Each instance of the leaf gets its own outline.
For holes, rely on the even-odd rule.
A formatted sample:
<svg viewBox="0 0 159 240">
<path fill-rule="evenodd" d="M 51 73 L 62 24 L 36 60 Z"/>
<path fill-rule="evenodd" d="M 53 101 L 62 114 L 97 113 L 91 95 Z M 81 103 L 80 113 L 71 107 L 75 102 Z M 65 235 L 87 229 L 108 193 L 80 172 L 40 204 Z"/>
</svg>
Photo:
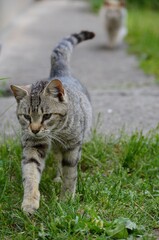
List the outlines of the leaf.
<svg viewBox="0 0 159 240">
<path fill-rule="evenodd" d="M 127 239 L 129 234 L 128 230 L 131 230 L 132 231 L 137 229 L 136 223 L 132 222 L 130 219 L 121 217 L 121 218 L 116 219 L 113 221 L 111 227 L 110 225 L 110 229 L 106 230 L 107 234 L 111 237 L 115 238 L 116 239 Z"/>
<path fill-rule="evenodd" d="M 126 228 L 130 230 L 134 230 L 138 228 L 137 227 L 136 223 L 132 222 L 130 219 L 121 217 L 121 218 L 116 219 L 114 222 L 114 223 L 118 225 L 119 224 L 123 224 Z"/>
<path fill-rule="evenodd" d="M 124 225 L 121 224 L 121 225 L 114 226 L 114 228 L 106 230 L 106 231 L 108 235 L 108 236 L 112 237 L 116 239 L 126 239 L 128 236 L 128 232 Z"/>
</svg>

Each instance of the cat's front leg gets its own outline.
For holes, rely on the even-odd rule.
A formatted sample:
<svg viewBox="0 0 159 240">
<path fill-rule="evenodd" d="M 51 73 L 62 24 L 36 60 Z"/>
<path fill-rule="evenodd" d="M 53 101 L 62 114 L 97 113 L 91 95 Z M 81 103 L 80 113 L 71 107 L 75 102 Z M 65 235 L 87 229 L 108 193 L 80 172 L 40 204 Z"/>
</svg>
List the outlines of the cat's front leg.
<svg viewBox="0 0 159 240">
<path fill-rule="evenodd" d="M 62 165 L 62 186 L 60 198 L 62 199 L 66 197 L 66 196 L 70 196 L 74 197 L 75 195 L 77 179 L 77 168 L 78 162 L 81 156 L 81 146 L 77 147 L 73 150 L 65 152 L 65 154 L 63 154 Z"/>
<path fill-rule="evenodd" d="M 48 147 L 47 144 L 34 144 L 34 146 L 30 147 L 25 147 L 23 150 L 22 169 L 22 173 L 24 192 L 22 207 L 23 211 L 30 214 L 34 213 L 35 210 L 39 208 L 40 194 L 39 189 L 39 185 L 41 177 L 42 171 L 43 171 L 45 162 L 44 161 Z"/>
</svg>

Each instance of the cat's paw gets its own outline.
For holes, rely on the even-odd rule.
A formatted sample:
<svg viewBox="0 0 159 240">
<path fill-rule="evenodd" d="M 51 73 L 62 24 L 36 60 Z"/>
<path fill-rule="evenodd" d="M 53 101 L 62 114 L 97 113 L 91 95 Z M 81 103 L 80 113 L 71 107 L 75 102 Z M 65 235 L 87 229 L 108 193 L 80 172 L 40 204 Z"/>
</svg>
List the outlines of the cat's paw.
<svg viewBox="0 0 159 240">
<path fill-rule="evenodd" d="M 39 207 L 39 200 L 35 199 L 24 199 L 22 205 L 22 210 L 27 214 L 33 214 Z"/>
<path fill-rule="evenodd" d="M 53 181 L 58 183 L 59 181 L 61 184 L 62 180 L 60 176 L 58 176 L 54 178 Z"/>
</svg>

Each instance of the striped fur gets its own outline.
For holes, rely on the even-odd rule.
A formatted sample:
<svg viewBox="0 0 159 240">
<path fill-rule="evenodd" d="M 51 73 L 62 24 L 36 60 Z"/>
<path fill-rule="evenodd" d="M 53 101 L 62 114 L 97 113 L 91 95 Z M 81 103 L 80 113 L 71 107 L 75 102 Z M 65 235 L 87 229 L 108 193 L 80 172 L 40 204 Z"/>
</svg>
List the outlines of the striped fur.
<svg viewBox="0 0 159 240">
<path fill-rule="evenodd" d="M 78 34 L 74 34 L 69 37 L 62 40 L 53 51 L 51 57 L 51 69 L 50 78 L 47 80 L 43 80 L 31 85 L 23 86 L 10 86 L 17 101 L 17 116 L 22 129 L 22 144 L 23 148 L 22 165 L 22 169 L 24 192 L 22 207 L 23 211 L 32 214 L 35 210 L 39 208 L 39 202 L 40 198 L 39 185 L 41 177 L 45 164 L 46 157 L 51 145 L 53 146 L 54 154 L 56 162 L 57 174 L 55 181 L 61 180 L 62 182 L 60 198 L 62 199 L 69 195 L 75 196 L 77 177 L 77 165 L 81 155 L 81 150 L 84 139 L 85 139 L 90 131 L 92 118 L 92 110 L 89 95 L 87 90 L 78 80 L 73 78 L 69 71 L 69 59 L 74 46 L 83 41 L 94 37 L 94 33 L 84 31 Z"/>
<path fill-rule="evenodd" d="M 69 37 L 63 39 L 57 46 L 53 51 L 51 57 L 51 67 L 50 78 L 56 77 L 69 76 L 70 74 L 69 63 L 70 57 L 74 47 L 81 42 L 87 40 L 92 39 L 95 35 L 93 32 L 83 31 L 81 33 L 77 34 L 73 34 Z"/>
</svg>

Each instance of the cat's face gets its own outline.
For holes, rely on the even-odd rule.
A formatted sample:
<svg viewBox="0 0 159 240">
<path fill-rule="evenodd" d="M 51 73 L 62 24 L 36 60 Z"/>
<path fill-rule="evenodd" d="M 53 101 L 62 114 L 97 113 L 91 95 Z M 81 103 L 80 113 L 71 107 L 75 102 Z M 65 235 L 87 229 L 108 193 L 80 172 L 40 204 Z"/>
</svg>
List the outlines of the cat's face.
<svg viewBox="0 0 159 240">
<path fill-rule="evenodd" d="M 65 93 L 62 85 L 59 80 L 53 80 L 48 84 L 47 84 L 45 88 L 39 93 L 36 91 L 32 92 L 26 87 L 10 86 L 17 100 L 18 105 L 17 108 L 17 115 L 18 119 L 23 131 L 33 137 L 39 138 L 47 136 L 52 132 L 56 131 L 62 127 L 67 116 L 67 102 Z"/>
<path fill-rule="evenodd" d="M 115 20 L 119 21 L 121 19 L 122 15 L 122 10 L 124 6 L 125 8 L 124 2 L 122 1 L 118 1 L 108 0 L 105 2 L 106 10 L 107 8 L 106 14 L 106 18 L 109 20 Z"/>
</svg>

